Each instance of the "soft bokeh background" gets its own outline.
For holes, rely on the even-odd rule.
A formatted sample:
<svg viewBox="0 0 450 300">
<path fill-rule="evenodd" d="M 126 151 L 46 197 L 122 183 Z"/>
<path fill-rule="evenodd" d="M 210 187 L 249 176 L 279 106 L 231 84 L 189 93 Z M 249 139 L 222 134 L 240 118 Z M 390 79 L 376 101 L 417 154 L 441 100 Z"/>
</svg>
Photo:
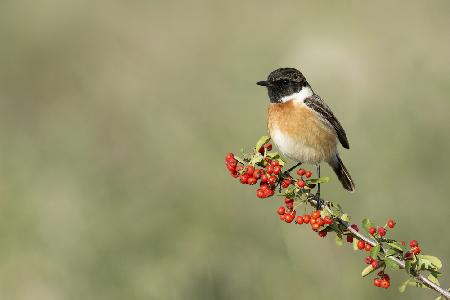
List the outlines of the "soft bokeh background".
<svg viewBox="0 0 450 300">
<path fill-rule="evenodd" d="M 267 97 L 265 91 L 254 84 L 275 68 L 288 65 L 300 68 L 318 93 L 327 100 L 347 130 L 352 150 L 340 152 L 355 180 L 359 191 L 351 195 L 342 190 L 336 180 L 324 187 L 324 197 L 338 201 L 358 220 L 367 216 L 380 223 L 393 216 L 398 222 L 395 235 L 406 240 L 418 238 L 425 252 L 441 257 L 445 263 L 443 285 L 450 286 L 450 241 L 446 230 L 449 216 L 450 148 L 450 1 L 310 1 L 102 1 L 70 0 L 18 1 L 0 1 L 0 299 L 272 299 L 433 299 L 433 292 L 418 289 L 399 294 L 396 288 L 407 276 L 400 272 L 392 278 L 393 288 L 387 291 L 371 287 L 371 279 L 360 279 L 364 254 L 353 252 L 348 245 L 337 249 L 332 238 L 320 239 L 307 229 L 281 223 L 275 215 L 276 201 L 256 199 L 254 189 L 239 185 L 225 172 L 224 153 L 250 147 L 266 131 L 265 116 Z"/>
</svg>

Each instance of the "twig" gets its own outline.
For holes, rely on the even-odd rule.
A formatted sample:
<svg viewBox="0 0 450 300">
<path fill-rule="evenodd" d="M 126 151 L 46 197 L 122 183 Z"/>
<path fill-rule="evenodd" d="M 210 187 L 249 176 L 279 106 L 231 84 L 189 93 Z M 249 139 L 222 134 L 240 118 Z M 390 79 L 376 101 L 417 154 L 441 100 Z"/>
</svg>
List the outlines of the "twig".
<svg viewBox="0 0 450 300">
<path fill-rule="evenodd" d="M 434 290 L 446 299 L 450 299 L 450 292 L 444 289 L 430 280 L 424 276 L 419 272 L 415 272 L 410 276 L 413 276 L 416 280 L 429 288 Z M 342 225 L 355 236 L 361 240 L 363 240 L 372 246 L 378 245 L 379 243 L 371 238 L 364 235 L 358 231 L 353 228 L 349 223 L 345 221 L 340 218 L 338 218 L 339 223 Z M 390 259 L 394 261 L 400 268 L 405 269 L 405 261 L 394 256 L 390 256 Z M 326 203 L 325 201 L 321 201 L 320 207 L 328 212 L 332 214 L 333 213 L 330 207 Z M 317 204 L 316 198 L 309 198 L 308 200 L 310 204 L 315 208 Z M 387 251 L 380 243 L 380 251 L 386 253 Z"/>
</svg>

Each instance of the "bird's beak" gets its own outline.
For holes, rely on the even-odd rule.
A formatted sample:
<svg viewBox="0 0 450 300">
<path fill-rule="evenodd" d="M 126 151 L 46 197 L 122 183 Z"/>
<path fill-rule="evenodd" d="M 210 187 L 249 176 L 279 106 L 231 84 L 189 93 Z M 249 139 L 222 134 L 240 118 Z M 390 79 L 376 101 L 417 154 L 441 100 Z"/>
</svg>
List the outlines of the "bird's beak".
<svg viewBox="0 0 450 300">
<path fill-rule="evenodd" d="M 266 81 L 258 81 L 257 84 L 258 85 L 267 87 L 271 85 L 270 82 Z"/>
</svg>

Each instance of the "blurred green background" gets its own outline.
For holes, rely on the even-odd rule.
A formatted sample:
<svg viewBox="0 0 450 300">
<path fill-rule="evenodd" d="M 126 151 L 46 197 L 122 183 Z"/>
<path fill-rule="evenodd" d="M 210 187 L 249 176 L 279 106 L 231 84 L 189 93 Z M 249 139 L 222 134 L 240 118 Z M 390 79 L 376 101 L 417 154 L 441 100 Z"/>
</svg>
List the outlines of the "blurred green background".
<svg viewBox="0 0 450 300">
<path fill-rule="evenodd" d="M 442 285 L 450 287 L 450 241 L 446 232 L 449 214 L 450 146 L 450 1 L 208 1 L 91 1 L 81 0 L 0 1 L 0 299 L 254 299 L 435 299 L 432 292 L 418 289 L 399 294 L 396 287 L 408 277 L 400 271 L 392 279 L 393 288 L 387 291 L 371 287 L 372 279 L 361 279 L 364 254 L 353 252 L 348 245 L 337 249 L 332 238 L 321 239 L 305 228 L 281 223 L 276 216 L 277 199 L 257 200 L 254 187 L 241 186 L 229 176 L 224 165 L 224 153 L 253 145 L 266 131 L 267 92 L 255 84 L 275 68 L 289 66 L 300 68 L 319 95 L 326 99 L 346 129 L 352 150 L 340 152 L 358 186 L 357 194 L 347 194 L 335 179 L 323 188 L 323 197 L 340 202 L 356 221 L 368 216 L 380 224 L 392 216 L 399 223 L 394 235 L 403 240 L 418 239 L 424 252 L 441 257 L 444 262 Z M 332 175 L 327 166 L 322 173 Z"/>
</svg>

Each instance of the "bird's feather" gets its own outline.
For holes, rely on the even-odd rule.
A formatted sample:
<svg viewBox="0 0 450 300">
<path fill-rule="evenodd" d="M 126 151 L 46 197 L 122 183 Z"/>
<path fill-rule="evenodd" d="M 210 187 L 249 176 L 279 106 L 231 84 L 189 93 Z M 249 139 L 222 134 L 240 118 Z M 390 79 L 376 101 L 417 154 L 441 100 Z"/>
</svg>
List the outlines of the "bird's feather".
<svg viewBox="0 0 450 300">
<path fill-rule="evenodd" d="M 318 113 L 321 118 L 332 126 L 336 132 L 337 135 L 340 142 L 344 148 L 349 149 L 349 143 L 347 139 L 346 134 L 342 126 L 326 103 L 317 95 L 314 94 L 304 100 L 304 104 L 317 113 Z"/>
</svg>

